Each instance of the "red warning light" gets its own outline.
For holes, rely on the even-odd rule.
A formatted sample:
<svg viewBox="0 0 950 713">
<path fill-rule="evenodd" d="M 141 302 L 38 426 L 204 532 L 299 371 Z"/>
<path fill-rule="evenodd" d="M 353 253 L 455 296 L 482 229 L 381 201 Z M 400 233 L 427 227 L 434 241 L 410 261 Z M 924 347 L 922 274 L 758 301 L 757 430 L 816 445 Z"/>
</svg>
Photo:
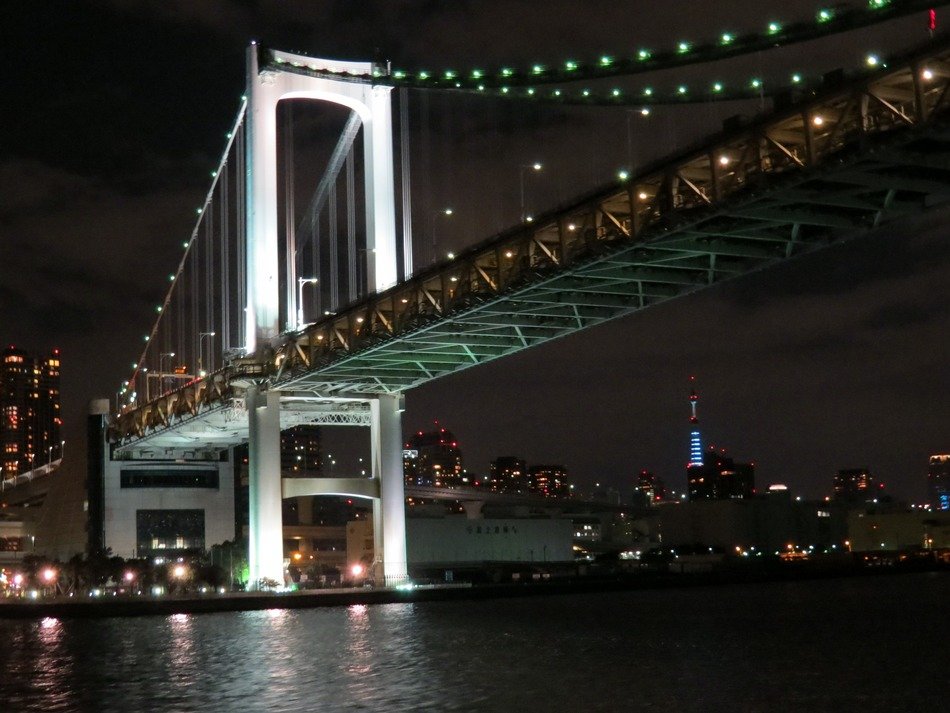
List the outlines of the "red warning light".
<svg viewBox="0 0 950 713">
<path fill-rule="evenodd" d="M 932 33 L 936 30 L 937 24 L 936 10 L 932 7 L 928 12 L 928 30 Z"/>
</svg>

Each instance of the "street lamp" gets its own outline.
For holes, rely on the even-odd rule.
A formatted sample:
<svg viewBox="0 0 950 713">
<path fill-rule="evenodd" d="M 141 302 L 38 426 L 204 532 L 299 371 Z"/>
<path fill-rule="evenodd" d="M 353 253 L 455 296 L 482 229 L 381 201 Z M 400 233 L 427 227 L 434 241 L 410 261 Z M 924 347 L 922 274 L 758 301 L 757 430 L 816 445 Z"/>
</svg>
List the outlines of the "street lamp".
<svg viewBox="0 0 950 713">
<path fill-rule="evenodd" d="M 526 213 L 525 188 L 525 175 L 528 170 L 538 172 L 542 170 L 543 166 L 540 162 L 535 162 L 531 164 L 523 164 L 519 165 L 520 193 L 521 223 L 530 222 L 531 218 Z"/>
<path fill-rule="evenodd" d="M 205 373 L 202 367 L 203 344 L 206 337 L 210 341 L 216 334 L 216 332 L 212 331 L 210 332 L 203 332 L 199 333 L 198 365 L 199 376 L 204 378 Z M 211 355 L 209 351 L 209 359 L 210 363 L 213 371 L 213 360 L 210 359 Z"/>
<path fill-rule="evenodd" d="M 454 209 L 450 207 L 447 207 L 430 212 L 428 224 L 429 232 L 431 237 L 432 263 L 438 261 L 436 219 L 441 216 L 449 217 L 454 214 Z"/>
<path fill-rule="evenodd" d="M 319 282 L 319 279 L 315 277 L 311 278 L 306 278 L 298 277 L 297 321 L 296 328 L 298 330 L 302 328 L 304 324 L 303 291 L 305 284 L 315 284 Z"/>
<path fill-rule="evenodd" d="M 65 440 L 61 440 L 60 449 L 60 460 L 64 459 L 64 454 Z"/>
<path fill-rule="evenodd" d="M 165 369 L 164 368 L 164 360 L 167 356 L 169 358 L 174 358 L 177 354 L 174 352 L 169 352 L 165 353 L 160 353 L 159 358 L 159 370 L 160 374 L 164 374 Z"/>
<path fill-rule="evenodd" d="M 176 352 L 159 353 L 159 387 L 160 393 L 164 393 L 166 380 L 166 373 L 164 365 L 164 361 L 166 357 L 172 359 L 176 356 Z"/>
</svg>

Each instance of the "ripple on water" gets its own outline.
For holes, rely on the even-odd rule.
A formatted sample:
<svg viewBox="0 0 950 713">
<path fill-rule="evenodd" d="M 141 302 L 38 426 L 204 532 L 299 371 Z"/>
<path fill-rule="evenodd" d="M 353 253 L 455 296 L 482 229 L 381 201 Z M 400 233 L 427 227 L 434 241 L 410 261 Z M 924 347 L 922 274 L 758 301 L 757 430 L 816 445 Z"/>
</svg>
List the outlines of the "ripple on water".
<svg viewBox="0 0 950 713">
<path fill-rule="evenodd" d="M 946 677 L 939 654 L 948 638 L 943 614 L 950 589 L 950 574 L 567 596 L 459 603 L 405 604 L 94 620 L 0 621 L 0 711 L 243 711 L 414 711 L 604 710 L 865 711 L 940 709 L 942 698 L 936 682 Z M 880 673 L 885 641 L 887 676 Z"/>
</svg>

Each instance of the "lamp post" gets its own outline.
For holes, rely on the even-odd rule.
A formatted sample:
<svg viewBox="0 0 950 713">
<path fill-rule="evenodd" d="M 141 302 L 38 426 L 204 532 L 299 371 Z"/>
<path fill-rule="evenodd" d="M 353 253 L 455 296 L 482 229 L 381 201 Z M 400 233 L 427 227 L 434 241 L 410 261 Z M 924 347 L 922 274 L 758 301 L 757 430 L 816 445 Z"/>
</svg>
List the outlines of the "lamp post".
<svg viewBox="0 0 950 713">
<path fill-rule="evenodd" d="M 60 447 L 60 460 L 64 459 L 64 450 L 66 441 L 65 440 L 61 440 Z"/>
<path fill-rule="evenodd" d="M 528 170 L 538 172 L 542 170 L 543 166 L 540 162 L 535 162 L 531 164 L 523 164 L 519 165 L 520 193 L 521 223 L 530 222 L 532 219 L 526 214 L 525 185 L 525 177 Z"/>
<path fill-rule="evenodd" d="M 47 473 L 49 473 L 51 469 L 51 465 L 52 455 L 53 446 L 52 445 L 48 447 L 48 454 Z"/>
<path fill-rule="evenodd" d="M 213 339 L 217 332 L 212 331 L 210 332 L 201 332 L 199 335 L 198 364 L 198 373 L 199 377 L 204 377 L 206 374 L 202 367 L 203 345 L 205 339 Z M 209 351 L 209 360 L 212 371 L 213 369 L 213 361 L 211 358 L 210 360 L 211 354 Z"/>
<path fill-rule="evenodd" d="M 454 213 L 454 209 L 450 207 L 446 207 L 429 213 L 429 231 L 431 238 L 432 264 L 438 261 L 437 247 L 436 220 L 439 216 L 451 217 Z"/>
<path fill-rule="evenodd" d="M 300 330 L 304 325 L 303 290 L 305 284 L 316 284 L 320 281 L 317 277 L 307 278 L 298 277 L 297 321 L 296 324 L 296 329 Z"/>
<path fill-rule="evenodd" d="M 176 352 L 169 352 L 165 353 L 160 353 L 159 358 L 159 384 L 160 392 L 164 394 L 166 378 L 166 373 L 164 365 L 164 361 L 166 357 L 172 359 L 176 356 Z"/>
</svg>

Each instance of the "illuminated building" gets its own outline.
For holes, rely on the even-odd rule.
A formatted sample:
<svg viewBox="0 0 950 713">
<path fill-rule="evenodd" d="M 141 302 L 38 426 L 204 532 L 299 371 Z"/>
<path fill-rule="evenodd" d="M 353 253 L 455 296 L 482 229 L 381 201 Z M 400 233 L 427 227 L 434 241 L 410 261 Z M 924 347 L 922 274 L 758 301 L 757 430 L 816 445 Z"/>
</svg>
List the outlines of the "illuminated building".
<svg viewBox="0 0 950 713">
<path fill-rule="evenodd" d="M 404 447 L 404 470 L 406 483 L 410 485 L 442 487 L 457 487 L 461 485 L 463 476 L 462 455 L 454 435 L 447 429 L 440 427 L 430 432 L 417 432 L 406 441 Z"/>
<path fill-rule="evenodd" d="M 4 351 L 0 371 L 0 412 L 2 416 L 0 427 L 0 442 L 3 450 L 2 471 L 4 479 L 43 466 L 62 457 L 60 398 L 60 351 L 55 349 L 47 359 L 33 358 L 24 351 L 11 346 Z"/>
<path fill-rule="evenodd" d="M 568 475 L 565 467 L 561 465 L 533 465 L 528 470 L 528 479 L 527 486 L 529 492 L 538 493 L 547 497 L 567 497 L 569 493 Z"/>
<path fill-rule="evenodd" d="M 319 477 L 322 473 L 321 431 L 319 426 L 311 425 L 300 425 L 280 432 L 280 443 L 281 471 L 283 477 Z M 315 505 L 313 496 L 289 498 L 282 499 L 282 520 L 285 525 L 309 524 L 312 520 Z"/>
<path fill-rule="evenodd" d="M 512 456 L 498 457 L 490 465 L 490 486 L 493 491 L 511 493 L 528 493 L 528 482 L 526 464 L 525 460 Z"/>
<path fill-rule="evenodd" d="M 877 498 L 879 489 L 883 489 L 883 484 L 876 484 L 868 468 L 840 469 L 835 475 L 833 488 L 835 500 L 843 502 L 854 503 L 870 502 Z"/>
<path fill-rule="evenodd" d="M 666 487 L 662 479 L 658 477 L 653 473 L 644 469 L 639 472 L 637 479 L 637 490 L 642 496 L 645 503 L 650 504 L 664 501 L 667 497 L 667 492 Z"/>
<path fill-rule="evenodd" d="M 938 510 L 950 510 L 950 455 L 934 455 L 929 458 L 928 481 L 928 499 L 932 508 Z"/>
<path fill-rule="evenodd" d="M 286 477 L 303 476 L 314 477 L 321 474 L 322 463 L 320 427 L 311 425 L 300 425 L 281 432 L 281 469 Z"/>
<path fill-rule="evenodd" d="M 745 499 L 753 497 L 755 493 L 753 463 L 737 463 L 722 452 L 710 447 L 704 457 L 704 463 L 700 466 L 696 466 L 688 468 L 689 482 L 689 500 L 716 499 Z"/>
<path fill-rule="evenodd" d="M 108 550 L 119 557 L 175 557 L 197 555 L 210 547 L 235 537 L 234 486 L 235 461 L 233 451 L 225 451 L 217 456 L 188 461 L 171 458 L 136 458 L 114 459 L 107 437 L 110 407 L 108 400 L 93 400 L 89 408 L 87 452 L 88 552 L 101 552 Z"/>
</svg>

